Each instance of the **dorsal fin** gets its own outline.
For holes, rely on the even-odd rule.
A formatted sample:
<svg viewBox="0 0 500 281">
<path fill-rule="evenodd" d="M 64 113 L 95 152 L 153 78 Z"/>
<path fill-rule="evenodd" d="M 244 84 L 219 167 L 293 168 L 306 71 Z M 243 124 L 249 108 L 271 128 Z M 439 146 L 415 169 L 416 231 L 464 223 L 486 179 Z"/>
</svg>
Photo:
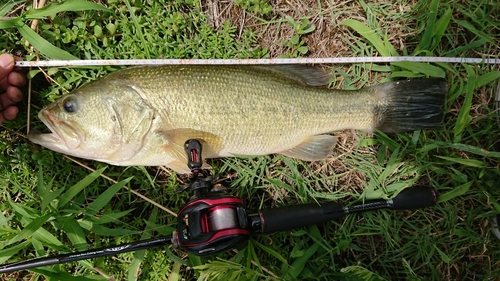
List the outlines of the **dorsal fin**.
<svg viewBox="0 0 500 281">
<path fill-rule="evenodd" d="M 303 85 L 316 86 L 324 86 L 328 85 L 330 77 L 329 74 L 322 69 L 317 67 L 305 65 L 299 65 L 291 64 L 289 65 L 260 65 L 250 66 L 253 68 L 260 69 L 266 71 L 271 71 L 292 80 L 297 82 Z"/>
</svg>

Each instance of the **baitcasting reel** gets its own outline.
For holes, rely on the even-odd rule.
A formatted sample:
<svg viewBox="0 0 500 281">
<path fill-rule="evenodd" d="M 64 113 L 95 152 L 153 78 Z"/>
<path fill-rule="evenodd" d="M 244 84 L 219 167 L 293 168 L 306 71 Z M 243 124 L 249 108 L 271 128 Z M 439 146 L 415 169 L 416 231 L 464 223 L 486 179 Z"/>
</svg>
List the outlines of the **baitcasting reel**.
<svg viewBox="0 0 500 281">
<path fill-rule="evenodd" d="M 434 205 L 436 200 L 436 196 L 432 188 L 427 186 L 418 186 L 406 189 L 401 192 L 393 199 L 372 201 L 344 208 L 340 203 L 311 204 L 297 205 L 279 208 L 265 209 L 256 213 L 248 214 L 241 199 L 226 194 L 222 191 L 216 191 L 221 188 L 214 181 L 208 170 L 202 169 L 202 144 L 196 140 L 189 140 L 184 144 L 188 159 L 188 165 L 192 173 L 189 184 L 178 190 L 179 193 L 189 189 L 193 192 L 189 203 L 178 212 L 177 228 L 170 236 L 151 239 L 111 247 L 33 259 L 0 266 L 0 273 L 4 273 L 31 268 L 119 254 L 126 252 L 134 251 L 173 244 L 177 248 L 182 248 L 190 253 L 201 256 L 211 255 L 226 251 L 241 245 L 249 239 L 251 235 L 262 233 L 270 233 L 317 224 L 340 218 L 348 214 L 385 208 L 394 209 L 410 209 L 421 208 Z"/>
</svg>

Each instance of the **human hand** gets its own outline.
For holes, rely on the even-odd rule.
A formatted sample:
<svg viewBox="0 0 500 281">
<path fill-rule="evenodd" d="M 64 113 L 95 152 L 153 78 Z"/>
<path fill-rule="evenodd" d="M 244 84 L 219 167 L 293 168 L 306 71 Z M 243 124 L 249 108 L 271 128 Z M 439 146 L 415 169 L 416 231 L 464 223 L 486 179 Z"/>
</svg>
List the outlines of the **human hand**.
<svg viewBox="0 0 500 281">
<path fill-rule="evenodd" d="M 15 58 L 9 54 L 1 54 L 0 57 L 0 124 L 5 121 L 9 121 L 14 119 L 17 116 L 19 109 L 14 105 L 19 102 L 23 99 L 23 94 L 19 88 L 25 84 L 26 80 L 24 76 L 14 67 Z"/>
</svg>

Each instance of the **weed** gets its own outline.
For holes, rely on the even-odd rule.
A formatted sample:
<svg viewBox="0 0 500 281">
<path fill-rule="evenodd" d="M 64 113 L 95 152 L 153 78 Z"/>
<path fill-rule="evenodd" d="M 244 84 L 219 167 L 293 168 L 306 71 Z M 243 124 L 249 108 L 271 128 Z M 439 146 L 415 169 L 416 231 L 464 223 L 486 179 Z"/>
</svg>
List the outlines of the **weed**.
<svg viewBox="0 0 500 281">
<path fill-rule="evenodd" d="M 46 277 L 55 280 L 89 279 L 96 280 L 181 280 L 419 280 L 498 279 L 500 272 L 498 241 L 490 235 L 489 216 L 500 212 L 498 181 L 500 174 L 497 115 L 492 98 L 500 72 L 497 66 L 402 62 L 389 64 L 363 64 L 324 66 L 331 70 L 332 87 L 353 89 L 392 79 L 426 77 L 446 77 L 450 89 L 445 106 L 446 116 L 443 129 L 388 135 L 346 131 L 334 133 L 340 138 L 334 156 L 326 160 L 309 163 L 277 155 L 257 157 L 236 157 L 211 161 L 217 176 L 233 179 L 229 193 L 243 198 L 250 210 L 330 200 L 348 204 L 374 198 L 386 198 L 413 184 L 432 185 L 438 192 L 438 204 L 433 208 L 401 212 L 383 211 L 354 216 L 317 226 L 255 237 L 237 253 L 231 252 L 208 258 L 199 258 L 168 247 L 15 273 L 4 276 L 8 280 Z M 499 6 L 484 0 L 473 2 L 417 1 L 414 7 L 406 1 L 372 1 L 346 2 L 324 1 L 291 1 L 292 5 L 262 1 L 237 1 L 235 5 L 218 0 L 217 28 L 210 24 L 203 1 L 148 1 L 144 0 L 108 1 L 106 6 L 79 0 L 71 0 L 37 10 L 28 8 L 22 0 L 0 4 L 0 30 L 0 51 L 10 51 L 29 60 L 40 59 L 215 58 L 252 58 L 307 55 L 312 57 L 404 55 L 424 56 L 498 56 Z M 153 199 L 160 205 L 175 211 L 186 203 L 188 195 L 174 192 L 187 179 L 159 168 L 114 167 L 95 162 L 83 161 L 97 171 L 90 172 L 59 154 L 31 145 L 20 133 L 25 124 L 25 109 L 21 104 L 21 116 L 0 131 L 0 197 L 0 263 L 123 243 L 170 234 L 175 224 L 175 218 L 123 188 L 128 187 Z M 68 92 L 115 69 L 110 67 L 92 68 L 56 68 L 31 71 L 35 104 L 40 107 Z M 33 19 L 39 19 L 38 30 L 33 32 L 27 25 Z M 118 183 L 109 182 L 103 175 L 116 179 Z M 26 38 L 34 49 L 25 46 Z"/>
</svg>

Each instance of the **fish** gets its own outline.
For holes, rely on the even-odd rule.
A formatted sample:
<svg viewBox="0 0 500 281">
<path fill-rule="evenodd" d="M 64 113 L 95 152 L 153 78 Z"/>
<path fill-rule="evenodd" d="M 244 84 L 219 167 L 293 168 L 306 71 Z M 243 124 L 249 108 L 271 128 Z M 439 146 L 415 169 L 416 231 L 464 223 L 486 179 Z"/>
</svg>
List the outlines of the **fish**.
<svg viewBox="0 0 500 281">
<path fill-rule="evenodd" d="M 40 110 L 38 116 L 51 133 L 30 133 L 28 137 L 34 143 L 60 153 L 119 166 L 166 166 L 179 173 L 190 173 L 183 144 L 189 139 L 198 139 L 203 147 L 203 159 L 211 158 L 281 154 L 306 161 L 322 160 L 332 155 L 338 139 L 331 133 L 346 129 L 391 133 L 439 128 L 443 121 L 445 99 L 448 91 L 446 79 L 433 78 L 393 81 L 362 88 L 358 90 L 340 90 L 328 88 L 329 74 L 320 68 L 304 65 L 164 65 L 130 67 L 115 71 L 83 86 L 62 97 Z"/>
</svg>

